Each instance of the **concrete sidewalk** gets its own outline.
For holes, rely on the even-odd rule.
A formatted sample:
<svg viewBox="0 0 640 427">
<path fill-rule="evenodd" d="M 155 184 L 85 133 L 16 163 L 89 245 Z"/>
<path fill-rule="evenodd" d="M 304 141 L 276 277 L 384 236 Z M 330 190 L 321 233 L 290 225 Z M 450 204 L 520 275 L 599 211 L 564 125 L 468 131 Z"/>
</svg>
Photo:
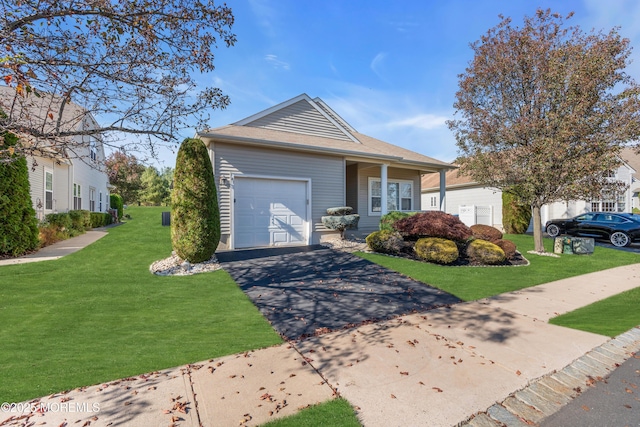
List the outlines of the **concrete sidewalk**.
<svg viewBox="0 0 640 427">
<path fill-rule="evenodd" d="M 0 266 L 21 264 L 35 262 L 53 260 L 58 259 L 64 256 L 77 251 L 93 243 L 108 234 L 103 228 L 90 230 L 78 236 L 52 244 L 41 249 L 35 253 L 16 258 L 4 259 L 0 259 Z"/>
<path fill-rule="evenodd" d="M 441 308 L 269 348 L 220 358 L 79 389 L 34 400 L 34 405 L 45 405 L 45 411 L 25 414 L 0 412 L 0 425 L 24 425 L 27 421 L 49 425 L 89 425 L 160 426 L 214 426 L 257 425 L 295 412 L 304 407 L 331 399 L 338 394 L 346 398 L 356 409 L 364 426 L 451 426 L 467 422 L 471 426 L 499 425 L 494 420 L 501 417 L 504 424 L 511 426 L 526 426 L 515 414 L 535 424 L 573 397 L 576 387 L 585 388 L 593 378 L 604 376 L 640 348 L 640 329 L 636 328 L 615 339 L 547 324 L 550 318 L 640 285 L 640 263 L 562 280 L 483 300 Z"/>
</svg>

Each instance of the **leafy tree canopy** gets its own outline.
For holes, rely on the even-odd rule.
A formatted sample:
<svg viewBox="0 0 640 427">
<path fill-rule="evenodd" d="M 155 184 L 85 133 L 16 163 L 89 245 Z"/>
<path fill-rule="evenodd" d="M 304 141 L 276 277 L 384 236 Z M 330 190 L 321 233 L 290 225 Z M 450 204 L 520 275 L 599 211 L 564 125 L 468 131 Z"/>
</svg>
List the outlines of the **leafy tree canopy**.
<svg viewBox="0 0 640 427">
<path fill-rule="evenodd" d="M 620 191 L 622 185 L 607 178 L 607 171 L 616 169 L 620 165 L 619 152 L 624 145 L 638 137 L 640 122 L 640 88 L 625 71 L 631 50 L 628 39 L 621 38 L 616 28 L 607 33 L 595 32 L 585 33 L 577 26 L 566 26 L 566 19 L 548 10 L 538 10 L 534 17 L 525 17 L 522 28 L 512 26 L 511 19 L 502 17 L 502 21 L 473 44 L 474 58 L 459 79 L 459 90 L 456 94 L 456 118 L 448 122 L 450 129 L 454 131 L 461 156 L 459 160 L 462 172 L 485 186 L 502 189 L 518 187 L 517 198 L 532 207 L 536 251 L 543 251 L 540 206 L 556 201 L 601 198 L 604 193 Z"/>
<path fill-rule="evenodd" d="M 207 119 L 207 110 L 226 107 L 230 101 L 218 88 L 208 87 L 197 91 L 193 74 L 214 71 L 214 50 L 220 42 L 229 47 L 235 43 L 236 37 L 231 31 L 234 19 L 231 9 L 225 5 L 218 6 L 211 0 L 87 0 L 3 0 L 0 5 L 0 58 L 5 86 L 0 97 L 0 106 L 9 118 L 0 122 L 0 132 L 9 131 L 20 137 L 22 143 L 13 149 L 24 154 L 59 155 L 72 136 L 110 132 L 112 142 L 120 132 L 142 136 L 146 143 L 138 142 L 150 149 L 159 141 L 175 143 L 181 129 L 204 126 Z M 78 113 L 72 111 L 74 103 L 104 123 L 95 129 L 86 126 L 70 127 L 70 123 Z M 58 150 L 46 151 L 37 146 L 42 141 Z M 0 158 L 9 156 L 7 145 L 0 145 Z M 35 105 L 44 114 L 29 115 Z"/>
<path fill-rule="evenodd" d="M 122 197 L 123 203 L 128 204 L 132 203 L 138 200 L 138 193 L 142 188 L 142 183 L 141 179 L 146 167 L 139 163 L 137 158 L 133 155 L 126 154 L 122 151 L 116 151 L 107 157 L 105 164 L 110 184 L 115 187 L 112 192 L 118 194 Z"/>
</svg>

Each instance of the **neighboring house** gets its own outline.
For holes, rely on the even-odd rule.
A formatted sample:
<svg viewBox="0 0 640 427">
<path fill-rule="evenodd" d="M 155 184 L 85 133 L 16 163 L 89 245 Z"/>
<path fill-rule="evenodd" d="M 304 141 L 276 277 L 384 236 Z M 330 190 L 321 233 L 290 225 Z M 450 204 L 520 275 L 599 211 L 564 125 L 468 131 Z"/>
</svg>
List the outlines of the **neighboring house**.
<svg viewBox="0 0 640 427">
<path fill-rule="evenodd" d="M 484 224 L 502 228 L 502 190 L 484 187 L 465 175 L 460 175 L 457 169 L 446 172 L 446 212 L 459 215 L 461 220 L 467 225 Z M 630 149 L 624 149 L 621 155 L 624 163 L 609 177 L 625 182 L 630 188 L 617 199 L 605 200 L 585 200 L 560 202 L 544 205 L 541 210 L 542 223 L 555 218 L 565 218 L 572 217 L 584 212 L 593 211 L 607 211 L 630 212 L 638 200 L 637 195 L 639 183 L 634 176 L 640 170 L 630 165 L 639 163 L 640 157 Z M 422 176 L 422 205 L 425 210 L 437 210 L 440 202 L 440 191 L 438 187 L 439 177 L 434 174 Z"/>
<path fill-rule="evenodd" d="M 232 249 L 269 246 L 317 244 L 328 234 L 336 234 L 322 225 L 321 218 L 329 207 L 350 206 L 361 216 L 357 232 L 364 234 L 377 230 L 381 214 L 391 210 L 413 211 L 421 209 L 420 178 L 422 174 L 438 172 L 443 175 L 452 165 L 379 140 L 359 133 L 321 100 L 303 94 L 287 101 L 230 125 L 204 131 L 198 134 L 208 147 L 218 188 L 222 235 L 219 249 Z"/>
<path fill-rule="evenodd" d="M 110 186 L 104 165 L 105 157 L 104 147 L 99 135 L 70 137 L 71 143 L 64 149 L 57 149 L 45 143 L 40 152 L 47 152 L 47 156 L 27 156 L 31 196 L 33 206 L 39 219 L 50 213 L 68 212 L 69 210 L 82 209 L 97 212 L 106 212 L 109 208 L 109 192 Z M 57 98 L 44 94 L 40 97 L 26 103 L 28 111 L 13 112 L 13 118 L 23 118 L 31 123 L 40 121 L 45 123 L 50 114 L 56 119 L 51 107 L 59 104 Z M 65 129 L 96 129 L 98 125 L 94 118 L 80 107 L 74 104 L 68 104 L 64 111 L 62 121 L 65 125 Z M 16 89 L 0 86 L 0 108 L 7 111 L 11 108 L 21 108 L 11 101 Z"/>
</svg>

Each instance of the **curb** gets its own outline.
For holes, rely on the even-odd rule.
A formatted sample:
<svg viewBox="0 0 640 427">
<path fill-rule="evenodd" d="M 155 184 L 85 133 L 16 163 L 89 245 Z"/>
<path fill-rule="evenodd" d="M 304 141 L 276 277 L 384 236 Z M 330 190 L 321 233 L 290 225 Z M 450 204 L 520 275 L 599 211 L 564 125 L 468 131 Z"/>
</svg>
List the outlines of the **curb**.
<svg viewBox="0 0 640 427">
<path fill-rule="evenodd" d="M 610 375 L 613 370 L 640 350 L 640 325 L 622 334 L 591 350 L 562 369 L 551 373 L 531 382 L 528 386 L 511 394 L 501 402 L 494 404 L 485 411 L 474 414 L 463 422 L 458 424 L 458 427 L 524 427 L 537 426 L 545 418 L 557 412 L 597 381 L 601 381 Z"/>
</svg>

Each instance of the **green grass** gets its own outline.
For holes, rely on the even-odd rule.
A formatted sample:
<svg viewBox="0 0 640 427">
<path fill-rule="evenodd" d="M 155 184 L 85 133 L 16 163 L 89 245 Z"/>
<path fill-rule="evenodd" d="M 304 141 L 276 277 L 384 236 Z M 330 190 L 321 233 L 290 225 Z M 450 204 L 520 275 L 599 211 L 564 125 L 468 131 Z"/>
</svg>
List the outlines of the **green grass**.
<svg viewBox="0 0 640 427">
<path fill-rule="evenodd" d="M 640 286 L 630 290 L 557 317 L 550 319 L 549 323 L 581 330 L 607 336 L 614 337 L 640 324 Z"/>
<path fill-rule="evenodd" d="M 532 237 L 527 235 L 506 235 L 505 238 L 513 241 L 530 262 L 530 266 L 510 267 L 449 267 L 371 253 L 357 253 L 361 257 L 448 292 L 466 301 L 474 300 L 545 283 L 582 274 L 640 262 L 640 254 L 599 247 L 596 247 L 593 255 L 569 255 L 561 254 L 559 258 L 539 256 L 525 253 L 534 248 Z M 553 240 L 545 238 L 545 247 L 547 251 L 552 251 Z"/>
<path fill-rule="evenodd" d="M 309 407 L 293 415 L 264 424 L 263 427 L 314 427 L 321 426 L 344 427 L 360 427 L 361 423 L 359 422 L 355 413 L 349 402 L 342 398 L 338 398 L 327 402 Z"/>
<path fill-rule="evenodd" d="M 222 271 L 182 277 L 161 277 L 152 275 L 148 268 L 153 261 L 167 257 L 171 251 L 169 227 L 161 227 L 161 212 L 168 208 L 132 207 L 125 211 L 133 217 L 126 224 L 110 229 L 108 235 L 83 250 L 54 261 L 0 267 L 0 401 L 20 401 L 78 387 L 281 343 L 281 339 L 226 272 Z"/>
</svg>

